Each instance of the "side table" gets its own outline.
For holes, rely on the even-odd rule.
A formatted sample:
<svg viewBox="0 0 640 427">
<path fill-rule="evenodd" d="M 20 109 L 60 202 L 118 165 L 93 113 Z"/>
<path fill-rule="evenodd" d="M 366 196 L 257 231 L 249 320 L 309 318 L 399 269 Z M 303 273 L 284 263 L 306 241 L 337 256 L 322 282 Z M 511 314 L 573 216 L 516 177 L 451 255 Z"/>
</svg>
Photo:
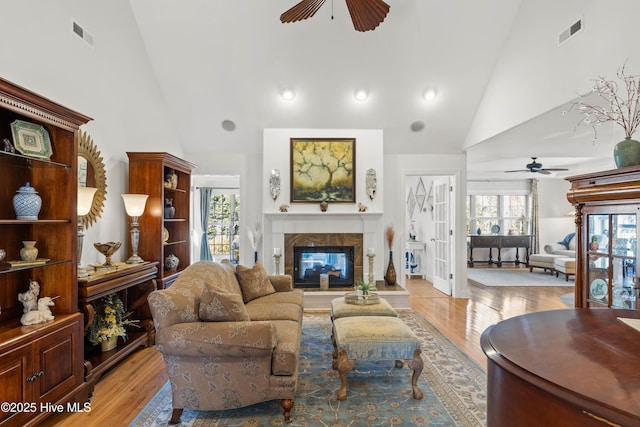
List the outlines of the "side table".
<svg viewBox="0 0 640 427">
<path fill-rule="evenodd" d="M 157 262 L 145 262 L 137 264 L 116 263 L 114 267 L 98 270 L 88 277 L 78 279 L 78 301 L 79 309 L 84 315 L 84 330 L 86 331 L 93 319 L 95 313 L 93 304 L 96 300 L 113 293 L 118 293 L 123 303 L 126 312 L 132 312 L 132 318 L 139 320 L 139 327 L 127 331 L 127 338 L 124 342 L 120 337 L 117 348 L 103 353 L 99 346 L 93 346 L 85 343 L 84 358 L 85 381 L 88 385 L 89 393 L 92 393 L 95 384 L 105 372 L 140 347 L 146 347 L 155 343 L 155 330 L 147 301 L 147 295 L 156 289 Z"/>
</svg>

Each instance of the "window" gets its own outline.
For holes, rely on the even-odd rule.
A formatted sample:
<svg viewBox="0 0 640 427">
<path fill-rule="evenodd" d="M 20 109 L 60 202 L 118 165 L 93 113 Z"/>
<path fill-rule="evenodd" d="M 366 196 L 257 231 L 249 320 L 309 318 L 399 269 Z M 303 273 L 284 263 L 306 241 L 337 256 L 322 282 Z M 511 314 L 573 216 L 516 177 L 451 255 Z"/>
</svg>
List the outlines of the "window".
<svg viewBox="0 0 640 427">
<path fill-rule="evenodd" d="M 467 203 L 467 234 L 476 234 L 478 229 L 483 234 L 488 234 L 492 232 L 492 227 L 495 225 L 499 226 L 501 234 L 523 234 L 528 232 L 528 225 L 530 201 L 530 196 L 517 194 L 497 195 L 483 195 L 469 195 Z"/>
<path fill-rule="evenodd" d="M 210 212 L 207 233 L 207 238 L 212 255 L 217 261 L 225 258 L 238 262 L 238 245 L 240 202 L 239 193 L 226 191 L 223 193 L 215 188 L 210 200 Z"/>
</svg>

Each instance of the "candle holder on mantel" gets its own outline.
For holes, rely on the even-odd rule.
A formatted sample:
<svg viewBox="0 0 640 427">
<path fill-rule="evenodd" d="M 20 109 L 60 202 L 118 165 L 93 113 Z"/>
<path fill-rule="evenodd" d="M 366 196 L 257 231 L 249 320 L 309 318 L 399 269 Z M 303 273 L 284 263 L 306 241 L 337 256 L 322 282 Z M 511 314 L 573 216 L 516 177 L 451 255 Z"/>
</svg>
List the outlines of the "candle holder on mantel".
<svg viewBox="0 0 640 427">
<path fill-rule="evenodd" d="M 274 254 L 273 256 L 275 263 L 275 274 L 278 275 L 280 274 L 279 270 L 280 266 L 280 260 L 282 255 L 280 254 Z"/>
<path fill-rule="evenodd" d="M 374 291 L 376 288 L 374 281 L 374 260 L 375 254 L 373 253 L 368 253 L 367 256 L 369 259 L 369 267 L 368 284 L 373 286 Z"/>
</svg>

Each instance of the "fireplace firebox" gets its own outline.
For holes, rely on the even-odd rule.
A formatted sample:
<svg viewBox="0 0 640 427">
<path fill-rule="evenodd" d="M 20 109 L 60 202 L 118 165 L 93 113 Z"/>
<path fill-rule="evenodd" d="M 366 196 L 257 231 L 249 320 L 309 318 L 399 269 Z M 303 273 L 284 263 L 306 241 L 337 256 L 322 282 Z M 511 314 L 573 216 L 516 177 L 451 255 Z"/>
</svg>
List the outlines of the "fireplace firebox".
<svg viewBox="0 0 640 427">
<path fill-rule="evenodd" d="M 352 287 L 354 283 L 354 246 L 294 246 L 293 263 L 294 273 L 293 275 L 294 287 L 305 288 L 319 288 L 321 274 L 326 274 L 328 278 L 329 287 Z"/>
</svg>

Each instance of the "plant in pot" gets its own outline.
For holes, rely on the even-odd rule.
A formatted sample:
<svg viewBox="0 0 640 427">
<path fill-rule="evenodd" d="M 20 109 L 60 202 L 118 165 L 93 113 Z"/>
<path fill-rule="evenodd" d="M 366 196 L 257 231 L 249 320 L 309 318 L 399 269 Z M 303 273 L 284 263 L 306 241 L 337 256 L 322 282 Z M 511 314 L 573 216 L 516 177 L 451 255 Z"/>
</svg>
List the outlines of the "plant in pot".
<svg viewBox="0 0 640 427">
<path fill-rule="evenodd" d="M 640 76 L 629 76 L 625 70 L 626 63 L 617 70 L 617 78 L 619 82 L 601 76 L 594 80 L 594 84 L 591 90 L 585 95 L 580 95 L 578 100 L 571 106 L 577 108 L 578 112 L 584 116 L 578 125 L 583 123 L 591 125 L 594 131 L 594 142 L 597 138 L 597 126 L 609 122 L 613 122 L 622 127 L 625 135 L 624 140 L 615 145 L 614 152 L 614 158 L 617 168 L 640 165 L 640 142 L 632 139 L 632 137 L 640 125 Z"/>
<path fill-rule="evenodd" d="M 372 288 L 373 290 L 373 285 L 370 284 L 361 280 L 357 283 L 357 288 L 360 292 L 361 291 L 363 299 L 367 299 L 371 290 Z"/>
<path fill-rule="evenodd" d="M 121 337 L 126 340 L 127 334 L 126 327 L 130 325 L 137 327 L 138 320 L 129 319 L 130 313 L 125 312 L 123 303 L 117 294 L 113 293 L 98 300 L 94 306 L 95 313 L 87 333 L 88 338 L 91 343 L 95 345 L 101 344 L 103 351 L 108 351 L 116 347 L 117 343 L 117 338 Z"/>
</svg>

